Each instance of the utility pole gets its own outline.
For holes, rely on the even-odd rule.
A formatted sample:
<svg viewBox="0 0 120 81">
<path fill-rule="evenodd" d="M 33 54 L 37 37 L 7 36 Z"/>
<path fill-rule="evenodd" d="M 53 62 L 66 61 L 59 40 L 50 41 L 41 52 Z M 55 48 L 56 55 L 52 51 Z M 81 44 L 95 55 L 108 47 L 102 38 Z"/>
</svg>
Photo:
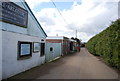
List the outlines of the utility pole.
<svg viewBox="0 0 120 81">
<path fill-rule="evenodd" d="M 76 39 L 77 37 L 77 29 L 76 31 Z"/>
<path fill-rule="evenodd" d="M 55 35 L 58 36 L 58 34 Z"/>
</svg>

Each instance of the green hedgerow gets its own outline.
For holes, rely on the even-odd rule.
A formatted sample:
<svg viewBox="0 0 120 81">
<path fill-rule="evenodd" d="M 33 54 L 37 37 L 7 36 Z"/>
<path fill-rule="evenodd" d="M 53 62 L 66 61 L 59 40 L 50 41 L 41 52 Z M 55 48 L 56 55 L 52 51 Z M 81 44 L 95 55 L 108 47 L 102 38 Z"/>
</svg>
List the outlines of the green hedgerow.
<svg viewBox="0 0 120 81">
<path fill-rule="evenodd" d="M 103 57 L 103 59 L 111 65 L 119 69 L 120 71 L 120 20 L 116 20 L 118 21 L 113 22 L 111 26 L 110 26 L 106 29 L 89 40 L 86 46 L 89 52 L 95 55 Z"/>
</svg>

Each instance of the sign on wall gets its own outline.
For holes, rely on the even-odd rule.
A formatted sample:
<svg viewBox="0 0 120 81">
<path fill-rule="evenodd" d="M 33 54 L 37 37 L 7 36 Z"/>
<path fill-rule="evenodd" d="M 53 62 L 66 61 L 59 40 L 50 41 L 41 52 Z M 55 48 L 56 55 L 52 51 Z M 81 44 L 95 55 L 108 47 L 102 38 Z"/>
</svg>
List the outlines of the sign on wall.
<svg viewBox="0 0 120 81">
<path fill-rule="evenodd" d="M 40 43 L 38 42 L 34 42 L 33 45 L 33 52 L 39 52 L 40 50 Z"/>
<path fill-rule="evenodd" d="M 24 9 L 12 2 L 2 2 L 2 4 L 0 4 L 1 10 L 0 8 L 0 12 L 2 12 L 2 14 L 0 14 L 0 20 L 5 22 L 8 23 L 17 25 L 22 27 L 27 28 L 28 17 L 28 13 L 27 10 Z"/>
<path fill-rule="evenodd" d="M 30 56 L 32 56 L 32 42 L 18 42 L 18 53 L 19 57 Z"/>
<path fill-rule="evenodd" d="M 21 44 L 21 52 L 20 50 L 21 54 L 19 55 L 23 55 L 30 54 L 30 44 Z"/>
</svg>

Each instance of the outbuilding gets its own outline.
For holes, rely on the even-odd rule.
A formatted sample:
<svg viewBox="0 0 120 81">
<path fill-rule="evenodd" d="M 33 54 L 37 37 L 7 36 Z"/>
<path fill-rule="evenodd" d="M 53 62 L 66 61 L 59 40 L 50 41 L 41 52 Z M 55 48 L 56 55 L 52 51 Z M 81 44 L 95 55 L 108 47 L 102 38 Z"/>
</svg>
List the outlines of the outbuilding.
<svg viewBox="0 0 120 81">
<path fill-rule="evenodd" d="M 20 0 L 19 2 L 13 2 L 11 1 L 16 1 L 14 0 L 10 0 L 11 2 L 3 2 L 0 5 L 0 7 L 3 9 L 0 9 L 0 12 L 2 12 L 2 15 L 0 15 L 0 40 L 0 44 L 2 48 L 0 51 L 2 51 L 0 55 L 1 55 L 2 59 L 1 57 L 0 59 L 2 63 L 0 63 L 0 72 L 2 69 L 2 73 L 0 73 L 1 79 L 5 79 L 22 72 L 39 65 L 44 63 L 45 61 L 45 40 L 47 36 L 40 24 L 37 20 L 36 18 L 27 4 L 24 0 Z"/>
<path fill-rule="evenodd" d="M 70 46 L 69 42 L 69 38 L 62 36 L 50 36 L 46 38 L 46 61 L 49 61 L 62 56 L 69 53 L 70 52 L 70 48 L 69 44 Z"/>
<path fill-rule="evenodd" d="M 69 38 L 70 42 L 70 51 L 73 52 L 77 51 L 77 44 L 76 40 L 70 39 Z"/>
</svg>

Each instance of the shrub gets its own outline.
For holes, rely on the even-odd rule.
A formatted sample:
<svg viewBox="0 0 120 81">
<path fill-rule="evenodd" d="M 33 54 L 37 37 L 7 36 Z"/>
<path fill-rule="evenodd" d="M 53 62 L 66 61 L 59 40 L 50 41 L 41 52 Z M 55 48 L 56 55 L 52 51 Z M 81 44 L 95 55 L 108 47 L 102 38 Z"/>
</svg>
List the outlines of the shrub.
<svg viewBox="0 0 120 81">
<path fill-rule="evenodd" d="M 116 20 L 118 21 L 113 22 L 111 26 L 106 29 L 89 40 L 86 46 L 89 52 L 95 55 L 97 55 L 103 57 L 106 62 L 119 69 L 120 71 L 120 20 Z"/>
</svg>

